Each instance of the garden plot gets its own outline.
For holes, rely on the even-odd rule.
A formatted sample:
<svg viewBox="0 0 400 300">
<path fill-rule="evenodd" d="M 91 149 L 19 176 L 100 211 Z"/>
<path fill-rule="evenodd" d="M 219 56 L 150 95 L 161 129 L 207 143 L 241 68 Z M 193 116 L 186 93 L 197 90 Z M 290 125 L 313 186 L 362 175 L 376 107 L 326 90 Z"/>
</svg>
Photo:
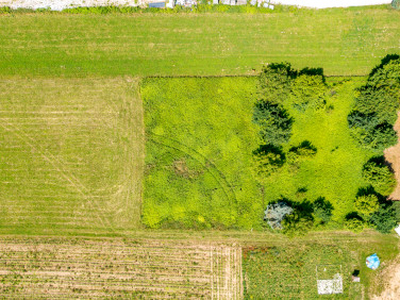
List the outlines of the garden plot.
<svg viewBox="0 0 400 300">
<path fill-rule="evenodd" d="M 201 244 L 178 241 L 114 239 L 33 238 L 4 238 L 0 244 L 0 297 L 31 296 L 35 298 L 50 297 L 84 298 L 113 297 L 179 298 L 237 299 L 241 298 L 241 249 L 235 246 L 211 244 Z"/>
<path fill-rule="evenodd" d="M 111 229 L 121 227 L 131 228 L 139 225 L 141 196 L 142 146 L 141 104 L 127 81 L 120 79 L 49 79 L 27 80 L 12 78 L 0 81 L 0 227 L 19 231 L 27 231 L 42 228 L 49 230 L 81 228 Z"/>
</svg>

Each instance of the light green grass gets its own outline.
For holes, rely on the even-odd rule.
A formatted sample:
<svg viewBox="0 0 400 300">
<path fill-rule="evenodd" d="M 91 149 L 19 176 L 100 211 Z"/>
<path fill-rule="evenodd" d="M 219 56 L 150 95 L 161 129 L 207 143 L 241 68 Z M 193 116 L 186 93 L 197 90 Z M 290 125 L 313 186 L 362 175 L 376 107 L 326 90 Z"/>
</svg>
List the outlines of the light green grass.
<svg viewBox="0 0 400 300">
<path fill-rule="evenodd" d="M 306 159 L 295 165 L 289 163 L 259 183 L 256 178 L 253 152 L 263 143 L 259 139 L 258 128 L 252 121 L 253 110 L 256 99 L 257 78 L 216 78 L 198 79 L 179 78 L 175 79 L 149 79 L 144 82 L 141 90 L 145 108 L 145 122 L 147 138 L 146 151 L 146 164 L 143 221 L 148 227 L 214 227 L 263 228 L 263 213 L 268 203 L 284 198 L 295 202 L 314 201 L 321 196 L 333 205 L 333 226 L 341 226 L 346 215 L 354 211 L 354 200 L 360 188 L 367 186 L 362 177 L 362 165 L 374 154 L 361 148 L 350 135 L 347 122 L 347 116 L 351 110 L 355 95 L 355 88 L 361 85 L 364 79 L 329 79 L 326 88 L 327 98 L 325 108 L 316 110 L 311 107 L 302 113 L 287 104 L 287 108 L 294 121 L 291 140 L 285 147 L 286 151 L 306 140 L 311 142 L 318 149 L 315 157 Z"/>
<path fill-rule="evenodd" d="M 253 178 L 251 149 L 255 148 L 258 142 L 257 128 L 252 122 L 252 113 L 254 100 L 255 78 L 231 78 L 181 79 L 149 79 L 144 82 L 141 91 L 145 108 L 145 121 L 147 141 L 146 148 L 145 200 L 143 208 L 144 222 L 147 226 L 154 227 L 164 226 L 203 227 L 242 227 L 249 228 L 259 225 L 262 218 L 262 198 L 257 183 Z"/>
<path fill-rule="evenodd" d="M 28 80 L 11 77 L 0 82 L 0 226 L 15 232 L 33 232 L 44 228 L 50 232 L 65 229 L 89 228 L 98 230 L 124 228 L 140 227 L 141 183 L 143 164 L 143 135 L 141 103 L 134 91 L 134 81 L 120 78 L 112 79 L 44 79 Z"/>
<path fill-rule="evenodd" d="M 301 10 L 296 13 L 258 14 L 128 14 L 94 15 L 30 14 L 0 15 L 0 75 L 18 74 L 29 77 L 36 76 L 59 76 L 82 77 L 89 75 L 174 75 L 179 74 L 200 75 L 249 74 L 254 69 L 258 71 L 264 63 L 280 61 L 290 61 L 295 68 L 314 66 L 324 67 L 325 74 L 355 75 L 366 74 L 388 53 L 398 52 L 400 36 L 400 11 L 379 8 L 362 8 L 311 10 Z"/>
<path fill-rule="evenodd" d="M 354 240 L 349 236 L 347 240 L 329 241 L 320 241 L 316 240 L 312 242 L 296 241 L 288 242 L 283 245 L 275 245 L 271 243 L 262 247 L 256 247 L 244 248 L 243 259 L 244 299 L 369 299 L 370 293 L 379 290 L 380 286 L 377 280 L 383 270 L 398 253 L 398 242 L 395 236 L 380 236 L 376 239 L 369 237 L 364 239 Z M 332 279 L 332 273 L 340 272 L 343 280 L 343 294 L 329 295 L 318 295 L 317 284 L 317 267 L 318 269 L 318 279 Z M 366 257 L 373 253 L 377 253 L 382 263 L 380 268 L 374 271 L 367 268 L 365 264 Z M 361 283 L 353 283 L 350 278 L 354 270 L 360 270 Z M 327 274 L 324 274 L 324 266 L 327 270 Z"/>
<path fill-rule="evenodd" d="M 362 149 L 359 145 L 351 136 L 348 128 L 347 117 L 352 108 L 356 94 L 355 89 L 364 82 L 364 78 L 348 79 L 328 79 L 326 93 L 328 94 L 327 99 L 326 109 L 314 110 L 310 108 L 303 112 L 294 109 L 288 104 L 287 108 L 294 120 L 292 136 L 286 148 L 299 145 L 304 140 L 310 141 L 317 149 L 316 157 L 301 162 L 299 167 L 292 167 L 286 166 L 265 180 L 265 194 L 269 202 L 283 197 L 293 201 L 300 201 L 307 200 L 312 202 L 319 197 L 323 197 L 334 205 L 333 219 L 342 223 L 345 216 L 354 210 L 354 200 L 359 189 L 367 186 L 362 177 L 362 167 L 374 153 Z M 329 109 L 330 105 L 334 109 Z"/>
</svg>

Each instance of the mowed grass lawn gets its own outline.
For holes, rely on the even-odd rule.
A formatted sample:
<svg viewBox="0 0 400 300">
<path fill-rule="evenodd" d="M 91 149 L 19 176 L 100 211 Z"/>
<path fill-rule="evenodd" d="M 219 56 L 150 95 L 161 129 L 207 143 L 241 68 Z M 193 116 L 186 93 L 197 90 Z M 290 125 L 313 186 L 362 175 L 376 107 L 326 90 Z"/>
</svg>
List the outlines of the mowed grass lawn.
<svg viewBox="0 0 400 300">
<path fill-rule="evenodd" d="M 253 153 L 261 144 L 258 127 L 252 120 L 256 96 L 257 78 L 202 78 L 148 79 L 143 82 L 141 88 L 145 112 L 146 144 L 146 163 L 143 212 L 144 224 L 150 227 L 172 227 L 195 228 L 201 227 L 254 228 L 261 229 L 263 225 L 263 213 L 268 203 L 284 198 L 297 202 L 313 202 L 321 196 L 333 204 L 333 224 L 340 227 L 348 213 L 354 212 L 354 200 L 360 188 L 367 187 L 362 177 L 362 166 L 374 154 L 361 148 L 350 135 L 347 119 L 356 95 L 355 89 L 364 82 L 364 78 L 349 79 L 343 78 L 328 79 L 325 89 L 327 95 L 325 109 L 299 111 L 288 106 L 289 113 L 294 119 L 292 136 L 284 151 L 296 146 L 305 140 L 317 147 L 317 154 L 297 164 L 289 164 L 261 180 L 257 180 Z"/>
<path fill-rule="evenodd" d="M 110 79 L 89 78 L 85 79 L 23 79 L 12 77 L 0 80 L 0 225 L 3 230 L 8 228 L 10 232 L 33 232 L 47 230 L 76 229 L 80 228 L 103 229 L 134 228 L 140 225 L 141 191 L 141 180 L 143 169 L 143 133 L 141 104 L 135 90 L 135 80 L 118 78 Z"/>
<path fill-rule="evenodd" d="M 400 36 L 400 12 L 382 6 L 377 8 L 362 8 L 311 10 L 300 10 L 296 13 L 248 14 L 142 14 L 76 15 L 39 13 L 31 14 L 0 14 L 0 75 L 47 76 L 56 76 L 83 77 L 89 75 L 174 75 L 178 74 L 201 75 L 245 74 L 260 70 L 262 63 L 281 61 L 290 61 L 295 68 L 314 66 L 322 67 L 328 75 L 366 75 L 386 54 L 398 51 Z"/>
</svg>

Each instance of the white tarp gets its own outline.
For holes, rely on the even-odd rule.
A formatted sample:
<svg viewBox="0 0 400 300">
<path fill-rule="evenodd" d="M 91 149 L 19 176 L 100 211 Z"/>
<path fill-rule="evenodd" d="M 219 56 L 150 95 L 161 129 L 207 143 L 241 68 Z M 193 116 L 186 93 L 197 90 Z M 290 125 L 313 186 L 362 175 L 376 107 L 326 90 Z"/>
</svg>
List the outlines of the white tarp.
<svg viewBox="0 0 400 300">
<path fill-rule="evenodd" d="M 333 278 L 334 279 L 326 280 L 317 280 L 318 295 L 319 294 L 336 294 L 343 293 L 343 285 L 342 278 L 340 274 L 335 274 Z"/>
</svg>

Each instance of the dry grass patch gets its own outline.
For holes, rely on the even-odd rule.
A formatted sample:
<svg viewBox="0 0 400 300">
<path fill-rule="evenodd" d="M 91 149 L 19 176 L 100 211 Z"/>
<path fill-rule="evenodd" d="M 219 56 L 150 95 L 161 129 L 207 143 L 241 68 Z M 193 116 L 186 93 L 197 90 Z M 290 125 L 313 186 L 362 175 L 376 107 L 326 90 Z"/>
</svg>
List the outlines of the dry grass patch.
<svg viewBox="0 0 400 300">
<path fill-rule="evenodd" d="M 130 79 L 26 79 L 10 78 L 0 81 L 0 227 L 24 232 L 41 228 L 52 230 L 71 228 L 131 228 L 139 226 L 141 201 L 141 181 L 143 166 L 143 131 L 141 102 L 136 92 L 134 80 Z"/>
</svg>

